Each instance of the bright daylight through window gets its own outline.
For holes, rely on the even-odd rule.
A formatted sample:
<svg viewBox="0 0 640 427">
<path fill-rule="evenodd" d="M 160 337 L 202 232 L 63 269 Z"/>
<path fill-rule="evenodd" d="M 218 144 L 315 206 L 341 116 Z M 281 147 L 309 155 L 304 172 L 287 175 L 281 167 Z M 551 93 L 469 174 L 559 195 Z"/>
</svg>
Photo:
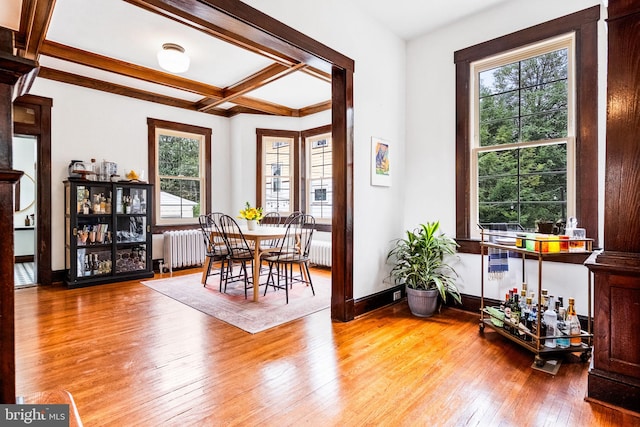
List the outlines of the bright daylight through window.
<svg viewBox="0 0 640 427">
<path fill-rule="evenodd" d="M 264 212 L 277 212 L 283 215 L 289 214 L 292 210 L 293 193 L 292 184 L 292 178 L 294 166 L 295 139 L 286 137 L 273 137 L 265 136 L 263 139 L 263 156 L 264 162 L 263 169 L 264 173 L 263 182 L 264 183 L 262 199 Z"/>
<path fill-rule="evenodd" d="M 307 138 L 305 143 L 307 154 L 307 187 L 308 191 L 307 204 L 307 212 L 314 216 L 318 222 L 330 222 L 332 215 L 332 144 L 331 133 L 328 133 Z"/>
<path fill-rule="evenodd" d="M 472 217 L 480 224 L 507 223 L 522 225 L 525 229 L 535 229 L 536 221 L 564 221 L 569 216 L 575 215 L 574 117 L 573 36 L 566 36 L 471 64 L 474 93 L 471 97 L 474 122 L 470 163 L 472 167 Z"/>
<path fill-rule="evenodd" d="M 203 161 L 204 155 L 204 136 L 165 129 L 156 129 L 157 141 L 157 159 L 156 188 L 160 188 L 159 199 L 159 215 L 156 222 L 161 223 L 194 222 L 203 210 L 204 203 L 203 196 L 205 189 Z"/>
</svg>

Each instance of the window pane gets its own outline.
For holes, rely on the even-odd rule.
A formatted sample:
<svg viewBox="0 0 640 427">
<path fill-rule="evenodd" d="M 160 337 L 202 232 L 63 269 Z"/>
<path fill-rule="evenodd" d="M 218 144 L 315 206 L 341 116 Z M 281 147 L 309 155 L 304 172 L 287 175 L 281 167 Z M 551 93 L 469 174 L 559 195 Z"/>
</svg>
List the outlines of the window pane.
<svg viewBox="0 0 640 427">
<path fill-rule="evenodd" d="M 286 213 L 291 211 L 291 203 L 290 196 L 291 194 L 290 181 L 288 176 L 284 177 L 266 177 L 265 180 L 266 185 L 265 190 L 265 200 L 263 208 L 264 212 L 269 212 L 274 211 L 282 213 Z"/>
<path fill-rule="evenodd" d="M 159 135 L 159 145 L 158 149 L 159 157 L 158 169 L 160 175 L 169 176 L 199 177 L 199 164 L 200 146 L 198 140 L 189 138 L 165 135 Z"/>
<path fill-rule="evenodd" d="M 310 179 L 316 179 L 324 177 L 331 177 L 332 171 L 332 161 L 331 142 L 330 137 L 312 142 L 310 152 Z"/>
<path fill-rule="evenodd" d="M 516 90 L 519 88 L 519 70 L 518 63 L 513 63 L 480 72 L 479 77 L 481 92 L 484 96 Z"/>
<path fill-rule="evenodd" d="M 521 118 L 522 132 L 521 141 L 538 141 L 548 139 L 558 139 L 567 137 L 567 122 L 568 118 L 566 109 L 544 113 L 540 113 Z"/>
<path fill-rule="evenodd" d="M 332 179 L 319 179 L 317 180 L 310 180 L 308 201 L 309 199 L 309 213 L 317 219 L 330 219 L 332 216 Z"/>
<path fill-rule="evenodd" d="M 540 84 L 568 79 L 568 49 L 561 49 L 522 60 L 521 65 L 522 86 L 527 87 L 531 87 Z"/>
<path fill-rule="evenodd" d="M 284 137 L 264 137 L 263 142 L 264 163 L 263 180 L 263 208 L 265 212 L 269 212 L 274 211 L 283 214 L 288 214 L 292 209 L 292 179 L 293 167 L 292 163 L 293 159 L 293 139 Z"/>
<path fill-rule="evenodd" d="M 535 222 L 539 220 L 557 221 L 566 219 L 567 199 L 567 148 L 565 143 L 561 143 L 501 151 L 479 153 L 478 158 L 478 210 L 480 223 L 517 222 L 527 229 L 535 230 Z"/>
<path fill-rule="evenodd" d="M 561 49 L 479 73 L 479 146 L 488 146 L 527 141 L 564 138 L 568 133 L 568 49 Z"/>
<path fill-rule="evenodd" d="M 160 214 L 161 218 L 197 218 L 200 214 L 200 184 L 199 180 L 160 178 Z"/>
<path fill-rule="evenodd" d="M 325 223 L 332 218 L 332 143 L 331 134 L 324 134 L 306 138 L 307 164 L 307 203 L 306 210 L 317 219 L 324 220 Z"/>
</svg>

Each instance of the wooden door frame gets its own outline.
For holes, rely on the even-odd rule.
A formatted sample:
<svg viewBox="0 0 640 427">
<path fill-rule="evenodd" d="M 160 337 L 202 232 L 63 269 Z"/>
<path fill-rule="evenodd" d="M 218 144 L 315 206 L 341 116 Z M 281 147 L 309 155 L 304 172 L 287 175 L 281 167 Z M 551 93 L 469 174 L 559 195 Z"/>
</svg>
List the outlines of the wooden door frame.
<svg viewBox="0 0 640 427">
<path fill-rule="evenodd" d="M 52 281 L 52 269 L 51 260 L 52 256 L 51 245 L 51 117 L 52 99 L 33 95 L 23 95 L 15 100 L 13 104 L 30 108 L 35 110 L 36 123 L 32 124 L 18 123 L 14 122 L 13 134 L 33 136 L 37 137 L 37 155 L 36 182 L 37 193 L 36 212 L 36 246 L 35 250 L 36 264 L 36 283 L 40 285 L 50 285 Z"/>
<path fill-rule="evenodd" d="M 304 34 L 241 2 L 232 2 L 227 0 L 127 0 L 126 1 L 188 25 L 230 42 L 241 41 L 243 45 L 282 59 L 287 62 L 303 62 L 332 75 L 332 135 L 334 147 L 333 156 L 333 204 L 334 208 L 332 222 L 332 282 L 331 315 L 333 320 L 348 321 L 354 319 L 353 278 L 353 84 L 354 61 Z"/>
</svg>

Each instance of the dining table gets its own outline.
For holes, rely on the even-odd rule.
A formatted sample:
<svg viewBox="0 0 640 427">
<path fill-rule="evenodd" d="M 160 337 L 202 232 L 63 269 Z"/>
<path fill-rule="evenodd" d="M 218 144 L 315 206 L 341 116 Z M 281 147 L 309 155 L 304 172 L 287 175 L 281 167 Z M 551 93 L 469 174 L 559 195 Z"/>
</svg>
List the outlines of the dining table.
<svg viewBox="0 0 640 427">
<path fill-rule="evenodd" d="M 269 226 L 259 225 L 252 229 L 250 229 L 245 225 L 241 225 L 240 230 L 249 244 L 253 243 L 253 251 L 254 255 L 253 266 L 253 275 L 252 279 L 253 287 L 253 301 L 258 301 L 259 291 L 259 280 L 261 264 L 261 256 L 269 252 L 275 248 L 262 248 L 260 244 L 264 241 L 280 239 L 284 237 L 287 231 L 286 227 Z M 238 234 L 231 234 L 232 237 L 240 237 Z"/>
</svg>

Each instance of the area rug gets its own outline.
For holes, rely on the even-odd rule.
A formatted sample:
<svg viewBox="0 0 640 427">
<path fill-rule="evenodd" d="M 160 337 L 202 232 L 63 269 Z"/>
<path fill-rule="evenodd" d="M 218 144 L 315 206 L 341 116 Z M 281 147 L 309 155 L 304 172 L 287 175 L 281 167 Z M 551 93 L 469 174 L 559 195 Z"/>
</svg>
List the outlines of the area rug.
<svg viewBox="0 0 640 427">
<path fill-rule="evenodd" d="M 214 276 L 209 278 L 206 288 L 201 283 L 201 273 L 193 274 L 140 282 L 146 286 L 188 306 L 239 328 L 250 333 L 254 334 L 303 317 L 329 307 L 331 286 L 330 279 L 322 277 L 312 278 L 314 285 L 315 297 L 312 293 L 311 288 L 304 283 L 294 283 L 293 288 L 289 292 L 289 304 L 286 303 L 285 292 L 281 290 L 274 291 L 271 286 L 264 297 L 264 286 L 261 286 L 259 300 L 255 303 L 252 298 L 252 289 L 248 289 L 248 296 L 245 300 L 243 282 L 233 282 L 228 284 L 226 293 L 220 293 L 218 279 Z"/>
</svg>

